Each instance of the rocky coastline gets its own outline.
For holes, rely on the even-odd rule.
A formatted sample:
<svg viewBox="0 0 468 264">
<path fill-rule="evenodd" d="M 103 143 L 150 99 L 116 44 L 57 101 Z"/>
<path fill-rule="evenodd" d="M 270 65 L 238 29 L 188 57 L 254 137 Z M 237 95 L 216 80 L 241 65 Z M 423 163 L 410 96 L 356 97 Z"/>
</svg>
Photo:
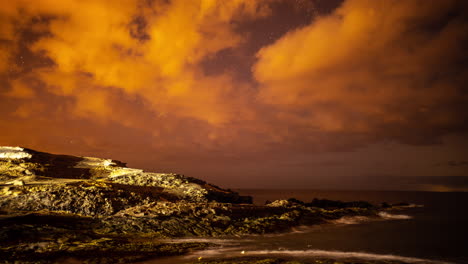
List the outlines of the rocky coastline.
<svg viewBox="0 0 468 264">
<path fill-rule="evenodd" d="M 373 216 L 391 206 L 377 206 L 364 202 L 344 202 L 324 200 L 315 200 L 308 203 L 293 199 L 275 201 L 261 206 L 252 204 L 252 197 L 242 196 L 233 191 L 224 189 L 201 180 L 172 173 L 154 173 L 126 167 L 125 163 L 116 160 L 51 154 L 19 147 L 0 147 L 0 263 L 61 263 L 72 260 L 76 263 L 130 263 L 166 256 L 179 255 L 198 250 L 215 247 L 214 243 L 194 242 L 166 243 L 164 239 L 194 237 L 223 237 L 286 232 L 295 226 L 319 224 L 346 216 Z M 220 260 L 201 260 L 196 263 L 303 263 L 273 258 L 239 258 Z M 339 263 L 332 260 L 318 260 L 313 263 Z"/>
</svg>

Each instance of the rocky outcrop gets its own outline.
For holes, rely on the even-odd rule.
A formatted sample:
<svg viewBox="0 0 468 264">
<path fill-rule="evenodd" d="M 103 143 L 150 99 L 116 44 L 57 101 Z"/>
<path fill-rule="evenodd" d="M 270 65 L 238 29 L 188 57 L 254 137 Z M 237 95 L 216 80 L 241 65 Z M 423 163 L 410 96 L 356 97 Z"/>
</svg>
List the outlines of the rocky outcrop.
<svg viewBox="0 0 468 264">
<path fill-rule="evenodd" d="M 191 202 L 205 202 L 214 201 L 232 203 L 252 203 L 251 198 L 240 196 L 234 192 L 220 188 L 197 179 L 170 173 L 152 173 L 125 167 L 125 163 L 116 160 L 51 154 L 18 147 L 0 147 L 0 185 L 4 186 L 1 194 L 0 208 L 16 210 L 37 210 L 46 209 L 55 211 L 60 210 L 87 215 L 108 215 L 129 207 L 144 204 L 148 202 L 184 200 Z"/>
<path fill-rule="evenodd" d="M 57 260 L 68 254 L 83 260 L 82 252 L 89 253 L 87 261 L 105 263 L 106 252 L 111 251 L 128 259 L 139 259 L 146 252 L 151 256 L 182 253 L 191 248 L 199 248 L 208 246 L 199 244 L 185 244 L 165 246 L 154 242 L 157 238 L 188 237 L 208 237 L 233 235 L 260 234 L 285 231 L 296 225 L 310 225 L 350 215 L 370 215 L 376 213 L 373 206 L 365 202 L 351 203 L 316 200 L 306 203 L 294 199 L 277 201 L 263 206 L 252 205 L 252 199 L 194 178 L 172 173 L 154 173 L 126 167 L 124 163 L 110 159 L 49 154 L 19 147 L 0 147 L 0 257 L 12 262 L 18 258 L 25 263 L 30 259 L 41 259 L 40 263 Z"/>
</svg>

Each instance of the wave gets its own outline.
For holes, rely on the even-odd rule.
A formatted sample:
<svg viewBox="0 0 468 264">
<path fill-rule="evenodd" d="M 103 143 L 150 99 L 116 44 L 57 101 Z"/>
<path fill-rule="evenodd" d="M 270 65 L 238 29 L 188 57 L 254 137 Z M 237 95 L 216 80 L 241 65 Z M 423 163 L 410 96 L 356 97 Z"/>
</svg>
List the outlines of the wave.
<svg viewBox="0 0 468 264">
<path fill-rule="evenodd" d="M 392 214 L 385 212 L 379 212 L 378 215 L 383 218 L 386 219 L 393 220 L 397 220 L 412 219 L 412 217 L 408 215 L 404 215 L 400 214 L 401 215 Z"/>
<path fill-rule="evenodd" d="M 420 208 L 425 206 L 422 204 L 416 204 L 410 203 L 412 204 L 395 205 L 394 205 L 391 207 L 398 208 Z"/>
<path fill-rule="evenodd" d="M 432 260 L 410 257 L 388 254 L 378 254 L 362 252 L 353 252 L 335 251 L 319 250 L 317 249 L 305 250 L 244 250 L 237 248 L 236 249 L 212 250 L 197 252 L 197 256 L 200 258 L 221 257 L 230 257 L 253 256 L 260 256 L 264 255 L 269 256 L 288 256 L 306 258 L 319 258 L 342 259 L 354 259 L 376 261 L 397 261 L 406 263 L 423 264 L 452 264 L 454 263 Z"/>
<path fill-rule="evenodd" d="M 346 225 L 359 224 L 368 221 L 370 221 L 370 218 L 365 216 L 346 216 L 335 220 L 331 220 L 330 223 Z"/>
<path fill-rule="evenodd" d="M 251 234 L 242 236 L 243 239 L 250 237 L 276 237 L 285 236 L 298 233 L 308 233 L 314 230 L 320 229 L 326 227 L 331 224 L 334 225 L 352 225 L 361 224 L 367 222 L 383 220 L 405 220 L 414 218 L 408 215 L 398 214 L 392 214 L 385 212 L 378 212 L 378 217 L 372 216 L 346 216 L 336 219 L 332 220 L 328 220 L 322 224 L 308 225 L 297 226 L 291 227 L 290 231 L 286 232 L 267 234 Z M 224 242 L 228 242 L 225 239 Z"/>
<path fill-rule="evenodd" d="M 309 226 L 305 225 L 301 225 L 299 226 L 295 226 L 291 227 L 289 231 L 277 233 L 263 234 L 257 234 L 253 235 L 254 236 L 259 237 L 276 237 L 287 236 L 293 234 L 298 234 L 305 233 L 309 232 L 315 228 L 320 227 L 319 225 L 315 225 Z M 252 235 L 248 235 L 246 237 L 252 236 Z"/>
<path fill-rule="evenodd" d="M 165 243 L 212 243 L 220 245 L 236 245 L 240 243 L 239 239 L 225 239 L 219 238 L 221 239 L 213 238 L 175 238 L 171 239 L 164 239 L 158 240 Z M 246 239 L 242 239 L 242 242 L 248 242 L 252 240 Z"/>
<path fill-rule="evenodd" d="M 346 216 L 335 220 L 331 220 L 327 222 L 340 225 L 352 225 L 370 221 L 374 220 L 378 220 L 376 218 L 372 218 L 365 216 Z M 391 214 L 387 212 L 379 212 L 377 215 L 383 219 L 386 220 L 397 220 L 412 219 L 412 217 L 408 215 L 398 214 Z"/>
</svg>

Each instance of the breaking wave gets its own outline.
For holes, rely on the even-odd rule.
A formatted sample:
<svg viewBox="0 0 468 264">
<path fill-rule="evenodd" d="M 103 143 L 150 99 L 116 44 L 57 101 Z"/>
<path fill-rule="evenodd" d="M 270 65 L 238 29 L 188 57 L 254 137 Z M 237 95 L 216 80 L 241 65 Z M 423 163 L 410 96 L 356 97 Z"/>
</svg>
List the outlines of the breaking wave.
<svg viewBox="0 0 468 264">
<path fill-rule="evenodd" d="M 408 215 L 404 215 L 400 214 L 401 215 L 392 214 L 385 212 L 379 212 L 378 215 L 383 218 L 385 219 L 394 220 L 398 220 L 411 219 L 412 217 Z"/>
<path fill-rule="evenodd" d="M 199 258 L 228 257 L 255 256 L 287 256 L 305 258 L 319 258 L 342 259 L 354 259 L 374 261 L 396 261 L 415 264 L 451 264 L 453 263 L 410 257 L 388 254 L 377 254 L 362 252 L 355 252 L 333 251 L 312 249 L 310 250 L 252 250 L 250 251 L 237 248 L 229 250 L 226 249 L 222 250 L 216 249 L 197 252 L 196 256 Z M 192 255 L 193 258 L 196 255 Z"/>
<path fill-rule="evenodd" d="M 230 239 L 224 238 L 226 239 L 206 238 L 175 238 L 171 239 L 163 239 L 159 240 L 160 242 L 169 243 L 212 243 L 220 245 L 237 245 L 241 242 L 237 239 Z M 245 239 L 242 239 L 242 242 L 248 242 L 252 240 L 247 239 L 243 238 Z"/>
<path fill-rule="evenodd" d="M 370 218 L 369 217 L 361 216 L 354 216 L 348 217 L 350 216 L 346 216 L 335 220 L 330 221 L 330 223 L 345 225 L 359 224 L 370 220 Z"/>
</svg>

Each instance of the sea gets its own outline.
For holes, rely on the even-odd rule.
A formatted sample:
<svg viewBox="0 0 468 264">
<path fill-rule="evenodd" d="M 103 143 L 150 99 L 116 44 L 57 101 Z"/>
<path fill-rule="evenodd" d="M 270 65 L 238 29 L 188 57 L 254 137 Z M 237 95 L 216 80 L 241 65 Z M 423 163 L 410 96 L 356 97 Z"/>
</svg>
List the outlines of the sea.
<svg viewBox="0 0 468 264">
<path fill-rule="evenodd" d="M 196 263 L 197 259 L 251 256 L 290 258 L 301 260 L 327 258 L 340 260 L 369 261 L 408 263 L 468 263 L 468 192 L 424 192 L 402 191 L 353 191 L 307 190 L 270 190 L 242 189 L 236 191 L 243 195 L 252 195 L 255 204 L 265 204 L 266 201 L 293 198 L 308 202 L 315 198 L 346 201 L 367 201 L 375 204 L 404 202 L 411 205 L 403 209 L 385 212 L 376 217 L 347 217 L 324 224 L 311 226 L 300 226 L 284 234 L 255 235 L 240 237 L 172 240 L 175 242 L 188 241 L 212 242 L 223 246 L 196 252 L 183 256 L 155 260 L 144 263 Z"/>
</svg>

